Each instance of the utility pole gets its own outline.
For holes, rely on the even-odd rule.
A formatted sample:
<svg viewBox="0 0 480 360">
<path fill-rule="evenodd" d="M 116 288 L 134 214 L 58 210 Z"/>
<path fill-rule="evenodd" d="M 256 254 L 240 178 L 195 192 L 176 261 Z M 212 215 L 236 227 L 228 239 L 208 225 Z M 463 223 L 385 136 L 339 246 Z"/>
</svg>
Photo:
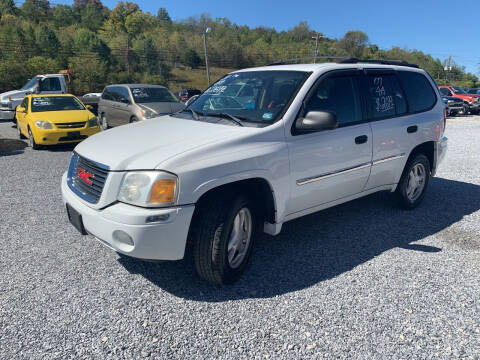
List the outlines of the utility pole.
<svg viewBox="0 0 480 360">
<path fill-rule="evenodd" d="M 319 38 L 323 38 L 326 36 L 320 35 L 317 32 L 315 36 L 311 36 L 313 37 L 311 38 L 315 40 L 315 46 L 314 59 L 314 63 L 316 63 L 316 61 L 318 54 L 318 50 Z"/>
<path fill-rule="evenodd" d="M 209 28 L 208 26 L 203 33 L 204 48 L 205 56 L 205 62 L 207 77 L 208 86 L 210 86 L 210 72 L 208 62 L 208 52 L 207 47 L 206 36 L 211 30 L 210 26 Z"/>
</svg>

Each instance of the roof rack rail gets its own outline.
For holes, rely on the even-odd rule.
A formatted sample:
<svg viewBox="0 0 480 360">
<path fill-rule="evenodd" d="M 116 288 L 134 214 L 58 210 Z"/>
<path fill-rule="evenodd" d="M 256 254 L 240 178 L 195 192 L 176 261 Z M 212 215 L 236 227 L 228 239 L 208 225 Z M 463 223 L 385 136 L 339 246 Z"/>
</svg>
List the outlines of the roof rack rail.
<svg viewBox="0 0 480 360">
<path fill-rule="evenodd" d="M 266 65 L 269 66 L 282 65 L 298 63 L 300 61 L 307 60 L 328 59 L 336 60 L 343 59 L 347 59 L 346 57 L 338 56 L 308 56 L 306 57 L 299 57 L 295 58 L 283 59 L 273 63 Z"/>
<path fill-rule="evenodd" d="M 370 64 L 374 64 L 393 65 L 411 67 L 415 68 L 419 68 L 420 67 L 416 64 L 412 64 L 402 60 L 395 60 L 373 59 L 366 59 L 364 60 L 356 58 L 345 58 L 337 63 L 346 64 L 365 63 Z"/>
</svg>

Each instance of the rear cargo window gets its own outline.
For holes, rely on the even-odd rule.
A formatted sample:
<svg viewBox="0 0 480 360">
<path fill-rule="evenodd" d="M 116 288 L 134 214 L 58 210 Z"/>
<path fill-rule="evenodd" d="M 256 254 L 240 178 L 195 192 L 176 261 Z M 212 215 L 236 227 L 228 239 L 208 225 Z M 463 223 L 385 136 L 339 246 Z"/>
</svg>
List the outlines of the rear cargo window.
<svg viewBox="0 0 480 360">
<path fill-rule="evenodd" d="M 429 110 L 436 104 L 436 95 L 430 83 L 425 76 L 419 73 L 413 72 L 399 71 L 398 75 L 406 94 L 410 114 Z"/>
</svg>

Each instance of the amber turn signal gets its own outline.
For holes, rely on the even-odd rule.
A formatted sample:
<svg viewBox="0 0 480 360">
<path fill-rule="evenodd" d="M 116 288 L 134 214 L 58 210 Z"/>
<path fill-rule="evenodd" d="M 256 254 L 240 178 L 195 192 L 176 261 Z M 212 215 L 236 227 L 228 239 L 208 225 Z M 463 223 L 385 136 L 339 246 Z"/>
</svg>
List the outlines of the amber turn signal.
<svg viewBox="0 0 480 360">
<path fill-rule="evenodd" d="M 177 180 L 168 178 L 169 179 L 160 179 L 156 181 L 153 185 L 150 195 L 149 202 L 153 204 L 169 203 L 173 203 L 175 201 L 176 181 Z"/>
</svg>

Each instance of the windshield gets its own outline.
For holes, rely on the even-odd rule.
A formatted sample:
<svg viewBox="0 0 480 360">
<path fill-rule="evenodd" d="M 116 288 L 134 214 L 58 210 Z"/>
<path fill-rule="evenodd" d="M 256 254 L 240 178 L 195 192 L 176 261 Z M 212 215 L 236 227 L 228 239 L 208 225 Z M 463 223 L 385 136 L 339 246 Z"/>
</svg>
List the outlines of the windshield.
<svg viewBox="0 0 480 360">
<path fill-rule="evenodd" d="M 160 88 L 154 87 L 150 88 L 146 87 L 139 88 L 131 88 L 132 93 L 135 103 L 144 103 L 167 102 L 177 102 L 177 100 L 173 94 L 169 90 L 165 88 Z"/>
<path fill-rule="evenodd" d="M 41 79 L 41 77 L 37 76 L 35 76 L 35 77 L 29 80 L 21 89 L 22 90 L 29 90 L 33 89 L 37 82 L 37 81 Z"/>
<path fill-rule="evenodd" d="M 281 115 L 309 73 L 298 71 L 249 71 L 230 74 L 219 80 L 209 88 L 194 102 L 188 108 L 202 115 L 229 114 L 248 122 L 271 124 Z"/>
<path fill-rule="evenodd" d="M 50 96 L 48 97 L 33 97 L 32 100 L 31 111 L 34 112 L 57 111 L 78 110 L 85 110 L 84 106 L 79 102 L 76 98 L 67 96 L 58 96 L 54 97 Z"/>
<path fill-rule="evenodd" d="M 460 87 L 452 86 L 453 91 L 457 94 L 466 94 L 465 90 L 464 90 L 461 88 Z"/>
</svg>

